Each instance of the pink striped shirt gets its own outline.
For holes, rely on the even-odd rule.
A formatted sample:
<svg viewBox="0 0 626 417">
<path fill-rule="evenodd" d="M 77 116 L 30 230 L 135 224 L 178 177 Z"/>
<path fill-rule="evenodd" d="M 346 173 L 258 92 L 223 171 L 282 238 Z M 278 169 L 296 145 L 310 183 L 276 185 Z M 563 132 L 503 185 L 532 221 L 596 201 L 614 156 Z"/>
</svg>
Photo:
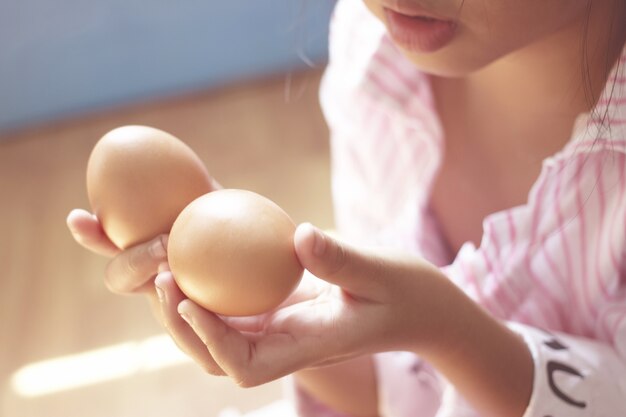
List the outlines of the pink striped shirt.
<svg viewBox="0 0 626 417">
<path fill-rule="evenodd" d="M 569 142 L 561 150 L 543 161 L 541 173 L 528 193 L 527 203 L 488 215 L 483 222 L 483 237 L 478 247 L 468 242 L 452 257 L 435 220 L 429 210 L 428 194 L 442 160 L 443 138 L 427 77 L 413 66 L 391 43 L 382 24 L 370 15 L 360 0 L 339 0 L 331 26 L 330 62 L 321 87 L 321 103 L 331 131 L 333 190 L 337 228 L 347 240 L 392 246 L 413 252 L 438 265 L 468 295 L 523 336 L 536 362 L 533 394 L 525 417 L 626 416 L 626 48 L 597 106 L 597 114 L 607 114 L 610 130 L 586 115 L 580 115 Z M 444 416 L 478 416 L 442 376 L 410 352 L 387 352 L 375 356 L 382 417 Z M 296 397 L 302 416 L 339 416 L 302 392 Z"/>
</svg>

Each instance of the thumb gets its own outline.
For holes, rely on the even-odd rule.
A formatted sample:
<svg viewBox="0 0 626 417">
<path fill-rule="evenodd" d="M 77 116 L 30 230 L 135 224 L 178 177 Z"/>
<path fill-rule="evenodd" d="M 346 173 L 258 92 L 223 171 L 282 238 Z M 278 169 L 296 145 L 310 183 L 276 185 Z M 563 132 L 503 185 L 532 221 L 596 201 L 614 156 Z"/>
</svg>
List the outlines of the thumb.
<svg viewBox="0 0 626 417">
<path fill-rule="evenodd" d="M 335 238 L 308 223 L 303 223 L 297 227 L 294 237 L 294 242 L 296 253 L 302 266 L 319 278 L 341 287 L 351 294 L 363 297 L 375 295 L 380 287 L 384 268 L 383 263 L 372 254 L 369 254 Z"/>
</svg>

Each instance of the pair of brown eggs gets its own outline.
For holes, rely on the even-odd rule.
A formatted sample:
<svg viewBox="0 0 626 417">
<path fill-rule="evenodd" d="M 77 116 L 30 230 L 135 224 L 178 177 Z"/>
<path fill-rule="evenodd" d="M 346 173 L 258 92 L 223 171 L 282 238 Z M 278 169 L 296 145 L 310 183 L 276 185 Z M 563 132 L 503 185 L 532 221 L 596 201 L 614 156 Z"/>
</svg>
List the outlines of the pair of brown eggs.
<svg viewBox="0 0 626 417">
<path fill-rule="evenodd" d="M 166 132 L 145 126 L 125 126 L 113 130 L 102 137 L 92 151 L 87 168 L 87 187 L 90 203 L 106 234 L 119 248 L 124 249 L 149 240 L 160 234 L 169 233 L 168 250 L 168 262 L 178 285 L 186 296 L 207 309 L 219 314 L 237 316 L 253 315 L 269 311 L 279 305 L 297 286 L 303 274 L 303 269 L 296 256 L 293 244 L 295 225 L 289 216 L 271 200 L 250 191 L 232 189 L 214 190 L 209 174 L 199 157 L 184 143 Z"/>
</svg>

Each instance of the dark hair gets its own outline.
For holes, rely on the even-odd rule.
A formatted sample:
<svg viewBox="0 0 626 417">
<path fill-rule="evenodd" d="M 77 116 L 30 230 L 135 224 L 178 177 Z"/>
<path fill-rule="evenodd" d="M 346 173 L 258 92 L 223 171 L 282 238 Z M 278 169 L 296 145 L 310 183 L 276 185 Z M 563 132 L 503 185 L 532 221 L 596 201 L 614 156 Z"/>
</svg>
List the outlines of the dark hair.
<svg viewBox="0 0 626 417">
<path fill-rule="evenodd" d="M 592 83 L 592 79 L 589 60 L 588 36 L 591 12 L 594 4 L 594 0 L 588 0 L 586 19 L 584 23 L 583 34 L 581 41 L 581 65 L 585 98 L 591 110 L 590 116 L 592 120 L 599 121 L 599 132 L 607 132 L 610 136 L 610 128 L 608 110 L 616 85 L 616 79 L 610 87 L 610 94 L 608 98 L 604 112 L 600 114 L 596 104 L 600 97 L 595 94 Z M 609 76 L 614 65 L 618 74 L 621 64 L 621 49 L 618 56 L 617 62 L 613 64 L 611 55 L 609 51 L 609 45 L 606 45 L 606 52 L 604 56 L 605 63 L 603 75 L 607 83 L 610 82 Z M 619 30 L 620 24 L 624 23 L 619 21 L 621 14 L 614 11 L 612 17 L 608 24 L 607 28 L 609 36 L 609 42 L 612 42 L 616 30 Z M 606 90 L 608 86 L 605 84 L 600 94 Z M 619 1 L 614 1 L 614 6 L 616 9 Z"/>
</svg>

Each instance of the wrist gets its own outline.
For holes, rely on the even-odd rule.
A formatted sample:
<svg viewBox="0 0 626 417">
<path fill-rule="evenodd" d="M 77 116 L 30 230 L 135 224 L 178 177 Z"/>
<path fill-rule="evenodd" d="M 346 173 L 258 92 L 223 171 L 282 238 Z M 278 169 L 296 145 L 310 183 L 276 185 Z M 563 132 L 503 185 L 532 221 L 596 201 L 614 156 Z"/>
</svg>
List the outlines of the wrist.
<svg viewBox="0 0 626 417">
<path fill-rule="evenodd" d="M 485 415 L 512 416 L 522 416 L 530 399 L 534 369 L 534 364 L 530 352 L 523 339 L 473 301 L 459 290 L 456 295 L 452 290 L 450 296 L 435 314 L 439 315 L 437 320 L 438 329 L 432 329 L 430 338 L 417 344 L 415 351 L 443 374 L 461 393 L 466 399 Z"/>
<path fill-rule="evenodd" d="M 421 272 L 419 279 L 414 280 L 417 287 L 412 290 L 415 294 L 419 294 L 418 298 L 408 315 L 411 319 L 405 322 L 408 328 L 403 329 L 402 334 L 409 335 L 408 349 L 404 346 L 401 350 L 407 350 L 413 351 L 424 357 L 458 349 L 460 340 L 464 340 L 472 335 L 472 329 L 480 320 L 478 313 L 481 309 L 438 268 L 433 266 Z"/>
<path fill-rule="evenodd" d="M 308 394 L 319 402 L 337 411 L 357 417 L 372 417 L 377 415 L 378 408 L 376 378 L 372 356 L 364 356 L 324 367 L 298 371 L 293 374 L 296 384 Z"/>
</svg>

